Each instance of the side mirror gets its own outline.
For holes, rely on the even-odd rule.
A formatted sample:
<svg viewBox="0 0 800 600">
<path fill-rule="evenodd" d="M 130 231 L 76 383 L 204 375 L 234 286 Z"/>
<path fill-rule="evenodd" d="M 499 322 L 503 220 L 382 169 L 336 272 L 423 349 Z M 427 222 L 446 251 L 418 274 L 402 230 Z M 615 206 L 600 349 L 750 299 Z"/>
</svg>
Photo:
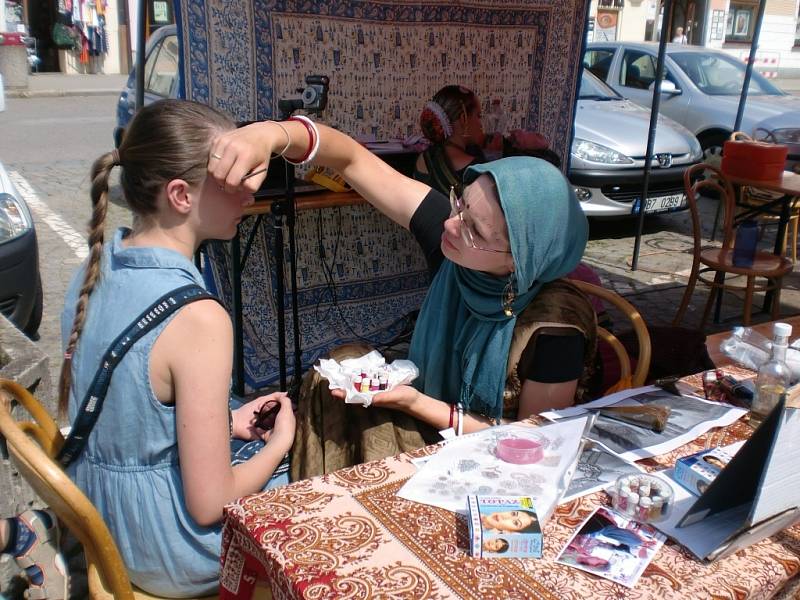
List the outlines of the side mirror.
<svg viewBox="0 0 800 600">
<path fill-rule="evenodd" d="M 683 92 L 671 81 L 666 79 L 661 82 L 661 93 L 672 96 L 679 95 Z"/>
</svg>

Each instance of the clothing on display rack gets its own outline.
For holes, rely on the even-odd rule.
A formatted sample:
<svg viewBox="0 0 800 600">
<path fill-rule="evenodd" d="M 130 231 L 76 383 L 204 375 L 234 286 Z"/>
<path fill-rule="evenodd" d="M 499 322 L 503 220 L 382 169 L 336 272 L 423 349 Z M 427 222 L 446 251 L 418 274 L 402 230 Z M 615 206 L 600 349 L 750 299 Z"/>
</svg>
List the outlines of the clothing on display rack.
<svg viewBox="0 0 800 600">
<path fill-rule="evenodd" d="M 87 64 L 92 56 L 100 56 L 108 52 L 109 47 L 107 34 L 105 13 L 107 9 L 107 2 L 103 0 L 59 0 L 58 4 L 59 16 L 59 21 L 72 26 L 75 32 L 80 34 L 80 54 L 79 59 L 82 64 Z"/>
</svg>

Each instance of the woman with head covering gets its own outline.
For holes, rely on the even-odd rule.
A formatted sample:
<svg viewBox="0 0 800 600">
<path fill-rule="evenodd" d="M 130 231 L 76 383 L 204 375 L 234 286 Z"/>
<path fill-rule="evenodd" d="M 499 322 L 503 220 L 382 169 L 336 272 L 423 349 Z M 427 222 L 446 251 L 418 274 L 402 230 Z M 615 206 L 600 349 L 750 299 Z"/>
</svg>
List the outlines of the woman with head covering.
<svg viewBox="0 0 800 600">
<path fill-rule="evenodd" d="M 316 373 L 305 378 L 299 403 L 292 472 L 295 479 L 402 452 L 440 439 L 438 432 L 451 426 L 469 433 L 505 418 L 516 420 L 548 409 L 565 407 L 582 400 L 596 345 L 595 315 L 586 297 L 560 278 L 576 268 L 587 241 L 587 221 L 566 178 L 548 162 L 530 157 L 513 157 L 468 168 L 463 194 L 451 193 L 449 198 L 424 184 L 403 176 L 344 134 L 323 126 L 309 127 L 305 142 L 315 162 L 338 171 L 363 197 L 397 223 L 409 229 L 422 247 L 434 279 L 421 309 L 408 356 L 421 370 L 413 386 L 401 386 L 374 396 L 373 405 L 366 409 L 333 398 Z M 263 175 L 241 180 L 242 176 L 264 164 L 264 156 L 290 147 L 292 155 L 302 154 L 303 135 L 288 127 L 288 139 L 273 135 L 276 127 L 259 123 L 219 137 L 214 151 L 226 158 L 210 165 L 212 175 L 227 186 L 256 188 Z"/>
</svg>

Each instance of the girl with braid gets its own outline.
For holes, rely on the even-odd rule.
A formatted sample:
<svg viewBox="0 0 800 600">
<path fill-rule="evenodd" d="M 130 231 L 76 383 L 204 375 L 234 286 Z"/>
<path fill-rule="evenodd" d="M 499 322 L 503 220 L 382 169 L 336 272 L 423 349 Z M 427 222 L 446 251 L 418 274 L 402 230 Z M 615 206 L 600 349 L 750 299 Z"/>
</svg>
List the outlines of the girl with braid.
<svg viewBox="0 0 800 600">
<path fill-rule="evenodd" d="M 270 394 L 230 411 L 229 396 L 233 343 L 230 316 L 216 300 L 205 299 L 186 305 L 133 344 L 114 370 L 102 410 L 83 450 L 68 468 L 69 474 L 97 507 L 117 543 L 133 583 L 151 594 L 170 597 L 211 594 L 217 588 L 223 507 L 237 498 L 288 481 L 286 456 L 294 437 L 295 423 L 290 400 L 284 393 Z M 119 149 L 101 156 L 92 166 L 90 255 L 69 286 L 62 321 L 65 354 L 60 389 L 60 409 L 67 409 L 72 424 L 105 352 L 129 325 L 161 296 L 188 284 L 205 285 L 192 259 L 201 241 L 233 238 L 245 206 L 252 202 L 252 191 L 219 185 L 207 172 L 219 155 L 210 154 L 214 138 L 235 128 L 233 123 L 219 112 L 197 103 L 166 99 L 141 109 L 133 120 Z M 123 194 L 134 216 L 134 229 L 120 228 L 107 243 L 104 234 L 110 173 L 119 168 Z M 278 405 L 279 409 L 269 432 L 256 425 L 255 412 Z M 232 452 L 246 444 L 248 460 L 232 466 Z"/>
</svg>

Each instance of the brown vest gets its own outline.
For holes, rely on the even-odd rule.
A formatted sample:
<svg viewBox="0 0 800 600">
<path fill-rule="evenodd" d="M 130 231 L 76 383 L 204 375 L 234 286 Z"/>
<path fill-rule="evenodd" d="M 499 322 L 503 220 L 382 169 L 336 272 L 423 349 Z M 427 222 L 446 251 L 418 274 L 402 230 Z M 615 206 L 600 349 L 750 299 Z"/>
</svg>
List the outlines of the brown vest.
<svg viewBox="0 0 800 600">
<path fill-rule="evenodd" d="M 588 384 L 594 372 L 595 357 L 597 344 L 597 318 L 589 299 L 566 279 L 560 279 L 543 285 L 533 300 L 517 318 L 512 337 L 507 364 L 507 375 L 503 414 L 504 418 L 516 419 L 522 384 L 518 372 L 518 366 L 523 355 L 534 351 L 537 336 L 542 332 L 552 335 L 565 334 L 572 330 L 578 330 L 585 338 L 584 369 L 576 390 L 575 404 L 587 401 Z"/>
</svg>

